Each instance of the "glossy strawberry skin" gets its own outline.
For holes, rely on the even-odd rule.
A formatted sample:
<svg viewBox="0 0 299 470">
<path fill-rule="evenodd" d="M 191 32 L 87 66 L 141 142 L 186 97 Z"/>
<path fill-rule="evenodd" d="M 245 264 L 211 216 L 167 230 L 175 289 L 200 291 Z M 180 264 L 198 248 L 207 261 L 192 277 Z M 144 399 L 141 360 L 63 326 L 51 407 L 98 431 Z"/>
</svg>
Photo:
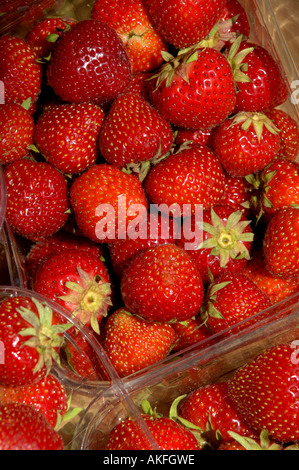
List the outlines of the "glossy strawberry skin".
<svg viewBox="0 0 299 470">
<path fill-rule="evenodd" d="M 87 101 L 100 105 L 112 101 L 128 86 L 131 79 L 131 65 L 121 40 L 114 29 L 102 22 L 92 19 L 87 19 L 76 24 L 70 31 L 66 32 L 54 51 L 47 73 L 48 84 L 52 87 L 57 95 L 65 101 L 75 103 Z M 67 62 L 69 67 L 64 67 Z"/>
<path fill-rule="evenodd" d="M 269 437 L 280 442 L 295 442 L 299 440 L 298 429 L 299 410 L 298 397 L 298 365 L 296 360 L 292 360 L 294 350 L 290 344 L 282 344 L 273 347 L 265 351 L 247 364 L 239 369 L 232 377 L 229 382 L 229 395 L 233 401 L 239 413 L 248 425 L 259 431 L 266 428 L 269 433 Z"/>
<path fill-rule="evenodd" d="M 280 144 L 280 149 L 277 155 L 291 160 L 295 160 L 298 154 L 299 148 L 299 127 L 297 121 L 293 117 L 283 110 L 275 108 L 267 112 L 267 115 L 272 121 L 275 125 L 280 131 L 280 135 L 281 139 Z"/>
<path fill-rule="evenodd" d="M 34 141 L 36 146 L 47 162 L 66 174 L 80 174 L 95 163 L 99 155 L 98 141 L 99 133 L 105 117 L 104 111 L 99 107 L 90 103 L 80 103 L 78 104 L 62 104 L 55 106 L 49 106 L 45 110 L 39 117 L 35 125 L 34 134 Z"/>
<path fill-rule="evenodd" d="M 135 257 L 124 271 L 121 280 L 121 293 L 125 306 L 132 312 L 140 316 L 149 321 L 159 321 L 166 322 L 175 319 L 179 321 L 184 320 L 193 316 L 199 311 L 203 298 L 203 283 L 201 278 L 195 265 L 186 251 L 172 244 L 167 244 L 149 248 Z"/>
</svg>

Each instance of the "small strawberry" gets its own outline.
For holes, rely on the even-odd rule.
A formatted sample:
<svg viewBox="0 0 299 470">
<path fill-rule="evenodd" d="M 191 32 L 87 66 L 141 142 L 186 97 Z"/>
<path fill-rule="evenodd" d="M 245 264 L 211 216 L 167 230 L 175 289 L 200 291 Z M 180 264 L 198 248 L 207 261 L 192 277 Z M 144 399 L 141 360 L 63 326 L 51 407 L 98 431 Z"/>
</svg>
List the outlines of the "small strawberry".
<svg viewBox="0 0 299 470">
<path fill-rule="evenodd" d="M 167 357 L 170 352 L 175 339 L 175 333 L 171 325 L 166 323 L 148 322 L 139 317 L 134 315 L 122 308 L 114 311 L 108 319 L 105 326 L 105 336 L 103 346 L 112 364 L 120 377 L 124 377 L 151 365 Z"/>
<path fill-rule="evenodd" d="M 85 236 L 96 242 L 111 242 L 126 237 L 126 231 L 130 223 L 137 217 L 139 222 L 146 218 L 147 210 L 147 200 L 140 181 L 133 175 L 124 173 L 121 169 L 109 164 L 98 164 L 93 166 L 79 176 L 72 185 L 70 191 L 70 199 L 72 208 L 79 228 Z"/>
<path fill-rule="evenodd" d="M 65 174 L 77 174 L 81 173 L 94 164 L 98 158 L 99 152 L 98 143 L 99 133 L 104 120 L 104 111 L 99 107 L 90 103 L 81 103 L 77 104 L 62 104 L 55 106 L 47 106 L 37 120 L 34 131 L 34 141 L 37 148 L 49 164 L 53 165 Z"/>
<path fill-rule="evenodd" d="M 106 316 L 111 304 L 111 280 L 104 262 L 98 257 L 93 254 L 79 249 L 71 249 L 64 252 L 62 257 L 60 253 L 53 253 L 43 261 L 37 270 L 33 284 L 34 291 L 45 296 L 64 307 L 79 319 L 82 323 L 92 327 L 95 332 L 99 333 L 99 323 L 104 316 Z"/>
<path fill-rule="evenodd" d="M 257 113 L 241 112 L 220 124 L 213 134 L 213 149 L 227 173 L 234 177 L 244 177 L 247 175 L 258 172 L 271 162 L 278 153 L 280 146 L 280 136 L 279 131 L 269 118 L 264 113 Z"/>
<path fill-rule="evenodd" d="M 139 315 L 149 321 L 156 321 L 167 322 L 171 320 L 181 321 L 190 318 L 198 312 L 203 300 L 203 282 L 194 263 L 186 251 L 173 244 L 167 244 L 149 248 L 136 256 L 124 271 L 121 280 L 121 293 L 124 304 L 132 313 Z"/>
<path fill-rule="evenodd" d="M 180 128 L 186 128 L 194 130 L 203 129 L 209 129 L 219 124 L 231 114 L 235 107 L 236 99 L 235 85 L 231 66 L 224 55 L 212 48 L 200 48 L 195 46 L 189 50 L 179 52 L 176 57 L 170 54 L 165 55 L 165 62 L 153 78 L 153 90 L 150 94 L 150 99 L 155 108 L 172 124 Z"/>
<path fill-rule="evenodd" d="M 212 136 L 215 128 L 209 129 L 190 130 L 188 129 L 180 128 L 176 130 L 174 135 L 175 137 L 175 144 L 179 147 L 184 144 L 192 142 L 198 144 L 212 148 Z"/>
<path fill-rule="evenodd" d="M 151 169 L 144 184 L 145 190 L 150 202 L 159 206 L 166 205 L 169 209 L 173 205 L 178 207 L 183 213 L 183 205 L 190 205 L 190 213 L 194 214 L 198 205 L 202 204 L 204 209 L 210 207 L 221 199 L 224 191 L 224 173 L 219 160 L 212 151 L 208 148 L 199 144 L 190 144 L 192 145 L 180 149 L 176 153 L 161 161 Z"/>
<path fill-rule="evenodd" d="M 281 139 L 280 144 L 280 148 L 278 153 L 278 157 L 279 156 L 287 158 L 291 160 L 295 160 L 298 155 L 299 147 L 299 127 L 297 121 L 289 114 L 281 109 L 273 109 L 267 112 L 266 114 L 280 131 L 280 135 Z"/>
<path fill-rule="evenodd" d="M 36 61 L 37 57 L 30 45 L 23 39 L 10 35 L 3 35 L 0 39 L 0 80 L 4 83 L 5 97 L 5 103 L 15 102 L 21 104 L 26 100 L 30 100 L 29 112 L 32 113 L 35 111 L 35 105 L 41 91 L 42 75 L 42 66 Z"/>
<path fill-rule="evenodd" d="M 222 14 L 219 21 L 221 22 L 225 22 L 228 20 L 234 19 L 233 23 L 227 32 L 233 32 L 244 35 L 242 37 L 249 37 L 251 28 L 250 25 L 246 9 L 244 8 L 238 0 L 226 0 L 225 3 L 224 9 L 222 10 Z"/>
<path fill-rule="evenodd" d="M 102 21 L 113 27 L 123 42 L 132 66 L 132 71 L 134 74 L 154 70 L 162 64 L 163 60 L 161 52 L 167 50 L 168 47 L 166 42 L 153 26 L 142 0 L 96 0 L 93 5 L 91 13 L 91 18 Z"/>
<path fill-rule="evenodd" d="M 61 173 L 55 168 L 45 162 L 35 162 L 28 159 L 23 159 L 10 163 L 4 170 L 7 192 L 7 203 L 6 218 L 8 223 L 13 231 L 33 241 L 45 236 L 51 235 L 55 233 L 63 226 L 67 219 L 69 206 L 67 184 Z"/>
<path fill-rule="evenodd" d="M 0 305 L 0 338 L 5 347 L 5 362 L 0 365 L 0 384 L 8 386 L 22 386 L 31 384 L 38 381 L 46 376 L 50 369 L 54 360 L 59 363 L 59 349 L 62 345 L 64 341 L 63 333 L 73 325 L 69 324 L 63 324 L 55 325 L 53 318 L 53 312 L 47 304 L 42 304 L 34 298 L 30 299 L 22 296 L 4 299 Z"/>
<path fill-rule="evenodd" d="M 233 177 L 225 173 L 225 179 L 224 192 L 222 198 L 220 202 L 229 205 L 242 212 L 249 219 L 252 215 L 250 210 L 249 193 L 251 186 L 248 182 L 245 177 Z"/>
<path fill-rule="evenodd" d="M 128 86 L 131 79 L 131 66 L 124 45 L 114 29 L 101 21 L 93 19 L 88 19 L 79 22 L 63 35 L 55 47 L 47 72 L 48 84 L 61 99 L 71 103 L 90 102 L 100 105 L 113 100 Z M 68 68 L 64 67 L 67 62 Z M 106 80 L 108 75 L 110 79 Z"/>
<path fill-rule="evenodd" d="M 225 0 L 202 0 L 195 2 L 191 0 L 146 0 L 145 4 L 149 14 L 153 21 L 154 26 L 164 39 L 177 49 L 185 48 L 198 43 L 207 36 L 210 31 L 220 18 L 225 4 Z"/>
<path fill-rule="evenodd" d="M 124 93 L 115 99 L 100 130 L 99 137 L 99 146 L 101 154 L 107 162 L 120 168 L 125 167 L 129 168 L 141 165 L 141 172 L 144 165 L 149 165 L 150 161 L 160 158 L 169 151 L 173 143 L 173 132 L 168 122 L 144 99 L 140 95 L 133 93 Z"/>
<path fill-rule="evenodd" d="M 294 351 L 290 344 L 279 344 L 265 351 L 236 371 L 230 379 L 228 388 L 229 394 L 239 414 L 248 425 L 257 431 L 268 430 L 269 438 L 282 443 L 291 443 L 299 440 L 299 431 L 298 370 L 298 363 L 292 359 Z"/>
<path fill-rule="evenodd" d="M 54 428 L 57 422 L 58 414 L 62 415 L 68 410 L 67 396 L 65 388 L 54 375 L 49 374 L 44 380 L 44 378 L 33 384 L 18 386 L 0 386 L 0 404 L 17 403 L 31 405 L 45 416 L 50 425 Z"/>
<path fill-rule="evenodd" d="M 263 251 L 266 269 L 274 276 L 298 280 L 299 276 L 299 248 L 298 244 L 299 222 L 299 208 L 297 206 L 283 209 L 277 212 L 273 217 L 267 227 L 263 242 Z"/>
<path fill-rule="evenodd" d="M 0 450 L 60 450 L 64 450 L 64 443 L 62 437 L 53 428 L 48 422 L 43 414 L 30 405 L 16 403 L 0 404 Z"/>
<path fill-rule="evenodd" d="M 174 330 L 176 335 L 176 339 L 174 343 L 172 348 L 172 352 L 180 351 L 192 345 L 196 344 L 196 349 L 199 349 L 198 343 L 203 341 L 204 348 L 207 344 L 205 340 L 211 337 L 211 332 L 203 322 L 199 315 L 180 322 L 178 321 L 171 324 Z"/>
</svg>

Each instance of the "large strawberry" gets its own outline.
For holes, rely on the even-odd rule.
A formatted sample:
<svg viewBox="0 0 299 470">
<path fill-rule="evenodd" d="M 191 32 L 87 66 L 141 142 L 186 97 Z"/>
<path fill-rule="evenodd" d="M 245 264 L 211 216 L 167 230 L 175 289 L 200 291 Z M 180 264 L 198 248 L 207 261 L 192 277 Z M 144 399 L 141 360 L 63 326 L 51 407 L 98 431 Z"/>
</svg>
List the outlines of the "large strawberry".
<svg viewBox="0 0 299 470">
<path fill-rule="evenodd" d="M 114 311 L 105 324 L 105 336 L 103 346 L 110 360 L 120 377 L 124 377 L 151 365 L 167 357 L 171 350 L 176 336 L 171 324 L 155 322 L 147 322 L 138 316 L 134 315 L 122 308 Z"/>
<path fill-rule="evenodd" d="M 29 150 L 29 146 L 33 144 L 34 121 L 31 115 L 25 107 L 17 103 L 0 104 L 0 121 L 1 125 L 0 132 L 0 161 L 2 164 L 6 164 L 24 157 L 24 156 L 28 155 Z"/>
<path fill-rule="evenodd" d="M 196 2 L 189 0 L 146 0 L 145 4 L 152 19 L 155 27 L 160 33 L 164 39 L 175 47 L 179 49 L 187 47 L 197 43 L 204 39 L 220 18 L 225 5 L 225 0 L 200 0 Z"/>
<path fill-rule="evenodd" d="M 194 47 L 189 50 L 180 52 L 175 56 L 169 54 L 165 57 L 166 61 L 161 67 L 153 79 L 153 90 L 150 96 L 151 101 L 158 111 L 170 122 L 178 127 L 193 129 L 206 129 L 220 124 L 235 109 L 236 97 L 234 80 L 231 67 L 224 55 L 212 48 L 204 48 Z"/>
<path fill-rule="evenodd" d="M 265 166 L 271 162 L 278 153 L 280 146 L 280 137 L 279 130 L 265 114 L 259 113 L 240 112 L 232 118 L 226 120 L 218 126 L 216 130 L 213 134 L 213 148 L 221 163 L 228 174 L 234 177 L 242 177 L 262 170 Z"/>
<path fill-rule="evenodd" d="M 198 312 L 203 300 L 203 282 L 195 265 L 185 250 L 173 244 L 167 244 L 151 247 L 137 255 L 130 263 L 123 273 L 121 280 L 121 292 L 124 303 L 130 311 L 150 321 L 159 321 L 166 322 L 172 320 L 180 321 L 191 317 Z"/>
<path fill-rule="evenodd" d="M 37 450 L 41 451 L 50 450 L 64 450 L 64 443 L 62 438 L 59 434 L 48 422 L 44 415 L 32 406 L 27 404 L 11 403 L 9 404 L 0 404 L 0 450 Z"/>
<path fill-rule="evenodd" d="M 63 35 L 54 50 L 47 72 L 48 82 L 58 96 L 65 101 L 75 103 L 89 101 L 99 105 L 114 100 L 128 85 L 131 78 L 131 65 L 123 44 L 114 29 L 105 23 L 94 19 L 87 19 L 78 23 Z"/>
<path fill-rule="evenodd" d="M 121 238 L 126 238 L 128 226 L 137 218 L 139 223 L 147 217 L 147 200 L 140 181 L 134 175 L 126 174 L 120 169 L 112 165 L 106 164 L 98 164 L 93 166 L 79 176 L 74 182 L 70 191 L 70 199 L 77 223 L 83 234 L 92 240 L 99 242 L 111 242 Z"/>
<path fill-rule="evenodd" d="M 123 42 L 129 57 L 133 74 L 154 70 L 162 64 L 163 60 L 161 52 L 167 50 L 167 43 L 153 26 L 142 0 L 96 0 L 92 8 L 91 17 L 102 21 L 114 28 Z"/>
<path fill-rule="evenodd" d="M 285 443 L 295 442 L 299 440 L 299 406 L 298 395 L 299 391 L 298 380 L 298 363 L 293 357 L 294 350 L 291 344 L 278 344 L 260 354 L 255 358 L 235 372 L 229 382 L 229 395 L 233 401 L 240 415 L 247 424 L 259 432 L 267 429 L 270 438 Z"/>
<path fill-rule="evenodd" d="M 5 95 L 5 103 L 15 102 L 21 104 L 26 100 L 31 99 L 31 104 L 29 110 L 31 112 L 35 111 L 35 105 L 41 90 L 42 78 L 42 66 L 36 61 L 37 57 L 34 51 L 31 47 L 24 39 L 9 35 L 3 35 L 0 39 L 0 80 L 4 83 Z"/>
<path fill-rule="evenodd" d="M 151 203 L 160 206 L 162 211 L 168 208 L 169 211 L 174 210 L 174 214 L 180 216 L 183 212 L 183 205 L 189 206 L 190 214 L 195 214 L 198 207 L 202 204 L 203 208 L 208 208 L 221 200 L 223 194 L 225 178 L 223 169 L 218 159 L 212 151 L 208 148 L 199 144 L 189 144 L 191 145 L 180 149 L 174 154 L 163 160 L 151 169 L 145 183 L 145 190 Z"/>
<path fill-rule="evenodd" d="M 165 155 L 171 148 L 173 141 L 173 132 L 168 122 L 144 99 L 141 96 L 134 93 L 123 93 L 114 101 L 100 131 L 99 138 L 99 142 L 100 152 L 107 162 L 118 167 L 128 167 L 128 168 L 140 166 L 139 171 L 142 169 L 142 163 L 148 165 L 150 160 L 154 160 Z"/>
<path fill-rule="evenodd" d="M 0 383 L 4 385 L 13 386 L 21 386 L 36 382 L 45 376 L 50 370 L 54 361 L 59 363 L 59 349 L 63 344 L 64 340 L 63 333 L 73 325 L 69 324 L 63 324 L 55 325 L 53 312 L 48 305 L 41 303 L 35 299 L 31 299 L 26 297 L 18 296 L 3 300 L 0 305 L 0 337 L 5 349 L 5 362 L 0 365 Z"/>
<path fill-rule="evenodd" d="M 80 103 L 78 104 L 62 104 L 55 106 L 48 106 L 39 117 L 36 123 L 34 131 L 34 141 L 37 148 L 50 165 L 54 166 L 64 173 L 69 174 L 78 174 L 84 171 L 95 163 L 99 155 L 98 140 L 100 129 L 104 120 L 104 111 L 99 107 L 91 103 Z"/>
<path fill-rule="evenodd" d="M 33 289 L 37 292 L 49 298 L 53 301 L 63 306 L 79 319 L 83 323 L 93 328 L 99 334 L 99 323 L 107 313 L 111 304 L 111 280 L 104 262 L 98 257 L 86 251 L 78 249 L 70 249 L 61 256 L 61 253 L 53 253 L 42 262 L 35 275 L 33 285 Z"/>
<path fill-rule="evenodd" d="M 4 169 L 7 192 L 7 208 L 6 215 L 7 221 L 13 231 L 29 239 L 34 240 L 53 234 L 59 230 L 67 220 L 69 205 L 67 184 L 61 173 L 55 168 L 45 162 L 35 162 L 28 159 L 22 159 L 11 163 Z"/>
<path fill-rule="evenodd" d="M 263 251 L 266 269 L 273 275 L 284 278 L 299 278 L 299 248 L 298 244 L 299 222 L 299 209 L 297 205 L 296 207 L 288 207 L 277 212 L 273 217 L 267 227 L 263 243 Z"/>
</svg>

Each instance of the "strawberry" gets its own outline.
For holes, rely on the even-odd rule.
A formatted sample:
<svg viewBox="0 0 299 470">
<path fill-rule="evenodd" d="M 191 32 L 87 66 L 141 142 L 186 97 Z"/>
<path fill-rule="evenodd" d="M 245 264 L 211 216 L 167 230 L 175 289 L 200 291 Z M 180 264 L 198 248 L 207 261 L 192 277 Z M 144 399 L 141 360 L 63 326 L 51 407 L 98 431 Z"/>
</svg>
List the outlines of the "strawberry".
<svg viewBox="0 0 299 470">
<path fill-rule="evenodd" d="M 32 113 L 35 111 L 35 105 L 41 91 L 42 77 L 42 66 L 36 61 L 37 57 L 34 51 L 31 47 L 24 39 L 9 35 L 5 35 L 0 38 L 0 80 L 4 83 L 5 97 L 5 103 L 15 102 L 21 104 L 26 100 L 30 100 L 29 112 Z"/>
<path fill-rule="evenodd" d="M 118 168 L 112 165 L 106 164 L 97 164 L 90 168 L 76 179 L 72 185 L 70 191 L 70 199 L 72 208 L 79 228 L 85 236 L 96 242 L 111 242 L 126 237 L 126 232 L 130 223 L 137 217 L 139 223 L 146 218 L 147 210 L 147 200 L 140 181 L 134 175 L 126 174 Z"/>
<path fill-rule="evenodd" d="M 249 193 L 251 186 L 247 180 L 243 177 L 233 177 L 225 173 L 225 179 L 224 192 L 222 198 L 220 202 L 229 205 L 242 212 L 249 219 L 252 215 L 250 208 Z"/>
<path fill-rule="evenodd" d="M 233 401 L 239 414 L 248 425 L 257 431 L 268 430 L 269 438 L 277 441 L 287 443 L 299 441 L 299 425 L 298 380 L 298 362 L 291 360 L 294 351 L 290 344 L 278 344 L 265 351 L 236 371 L 230 379 L 228 387 L 229 395 Z"/>
<path fill-rule="evenodd" d="M 233 32 L 241 34 L 245 37 L 249 37 L 251 28 L 250 25 L 247 13 L 245 9 L 238 0 L 226 0 L 225 5 L 220 18 L 220 23 L 229 20 L 234 19 L 233 23 L 230 27 L 227 32 Z"/>
<path fill-rule="evenodd" d="M 47 72 L 48 84 L 61 99 L 68 102 L 75 103 L 88 101 L 100 105 L 113 100 L 128 86 L 131 78 L 131 66 L 124 45 L 114 29 L 101 21 L 93 19 L 88 19 L 79 22 L 63 35 L 55 47 Z M 108 75 L 110 79 L 106 80 Z"/>
<path fill-rule="evenodd" d="M 141 96 L 134 93 L 124 93 L 115 99 L 110 109 L 103 125 L 100 131 L 99 140 L 99 145 L 101 154 L 107 162 L 118 167 L 131 167 L 148 165 L 150 160 L 154 160 L 161 157 L 169 151 L 173 142 L 173 132 L 168 122 L 144 99 Z"/>
<path fill-rule="evenodd" d="M 205 324 L 201 320 L 200 316 L 195 316 L 183 321 L 179 322 L 178 321 L 171 324 L 176 334 L 176 339 L 174 345 L 173 343 L 172 352 L 180 351 L 192 345 L 196 344 L 196 349 L 199 349 L 198 343 L 203 341 L 204 347 L 207 345 L 206 341 L 211 335 L 210 331 Z"/>
<path fill-rule="evenodd" d="M 225 0 L 202 0 L 195 2 L 191 0 L 153 0 L 144 0 L 149 14 L 153 21 L 154 26 L 164 39 L 177 49 L 185 48 L 197 43 L 204 39 L 220 18 L 225 4 Z"/>
<path fill-rule="evenodd" d="M 249 174 L 255 173 L 263 169 L 266 165 L 270 163 L 278 153 L 280 146 L 280 138 L 279 131 L 268 117 L 262 113 L 257 113 L 241 112 L 220 124 L 213 134 L 213 149 L 225 170 L 230 176 L 237 177 L 244 177 Z"/>
<path fill-rule="evenodd" d="M 105 326 L 105 336 L 103 346 L 112 364 L 120 377 L 124 377 L 143 369 L 167 357 L 170 352 L 175 339 L 175 333 L 171 325 L 166 323 L 152 322 L 148 322 L 139 317 L 134 315 L 122 308 L 119 308 L 109 317 Z"/>
<path fill-rule="evenodd" d="M 67 184 L 61 173 L 56 169 L 45 162 L 35 162 L 28 159 L 22 159 L 11 163 L 6 167 L 4 171 L 7 190 L 7 205 L 6 218 L 8 223 L 13 231 L 31 240 L 36 240 L 42 237 L 54 234 L 63 226 L 67 219 L 67 211 L 69 207 Z"/>
<path fill-rule="evenodd" d="M 168 243 L 173 243 L 175 244 L 179 236 L 179 225 L 175 219 L 169 218 L 160 213 L 152 211 L 148 213 L 147 217 L 141 225 L 137 234 L 132 230 L 125 239 L 120 239 L 112 243 L 108 244 L 110 259 L 114 273 L 120 278 L 125 268 L 129 263 L 137 254 L 151 246 L 153 246 Z"/>
<path fill-rule="evenodd" d="M 176 129 L 174 136 L 175 136 L 175 144 L 179 147 L 184 144 L 192 142 L 198 144 L 212 148 L 212 136 L 215 128 L 209 129 L 205 129 L 193 130 L 181 128 Z"/>
<path fill-rule="evenodd" d="M 225 336 L 230 334 L 229 328 L 241 323 L 234 331 L 240 331 L 260 321 L 264 318 L 267 318 L 269 314 L 266 309 L 270 307 L 272 304 L 269 298 L 251 279 L 241 272 L 240 273 L 228 272 L 222 272 L 209 284 L 201 310 L 201 316 L 211 330 L 213 334 L 221 332 Z M 262 315 L 255 315 L 263 311 Z"/>
<path fill-rule="evenodd" d="M 283 208 L 274 215 L 267 227 L 263 243 L 263 251 L 266 269 L 274 276 L 278 277 L 294 279 L 299 279 L 299 249 L 298 244 L 299 222 L 299 209 L 297 205 L 296 207 Z"/>
<path fill-rule="evenodd" d="M 173 244 L 166 244 L 148 248 L 136 256 L 124 271 L 121 280 L 121 293 L 124 304 L 129 311 L 140 316 L 146 320 L 166 322 L 173 320 L 181 321 L 190 318 L 198 312 L 203 300 L 203 282 L 194 263 L 185 250 Z"/>
<path fill-rule="evenodd" d="M 267 116 L 271 119 L 274 124 L 280 131 L 280 148 L 278 154 L 278 156 L 284 157 L 295 161 L 298 154 L 299 148 L 299 128 L 298 124 L 294 118 L 286 112 L 281 109 L 276 109 L 266 112 Z"/>
<path fill-rule="evenodd" d="M 168 47 L 166 42 L 153 26 L 142 0 L 96 0 L 91 11 L 91 18 L 102 21 L 111 26 L 117 33 L 123 42 L 132 66 L 132 71 L 134 74 L 154 70 L 162 64 L 163 60 L 161 52 L 167 50 Z"/>
<path fill-rule="evenodd" d="M 99 107 L 90 103 L 80 103 L 78 104 L 62 104 L 55 106 L 47 106 L 36 122 L 34 133 L 34 141 L 37 148 L 49 164 L 54 166 L 64 173 L 69 174 L 80 174 L 95 163 L 99 155 L 98 142 L 99 134 L 104 118 L 104 111 Z"/>
<path fill-rule="evenodd" d="M 149 102 L 150 100 L 151 83 L 150 82 L 154 72 L 140 72 L 142 73 L 137 73 L 133 74 L 130 82 L 128 86 L 124 91 L 124 93 L 133 93 L 140 94 L 145 100 Z"/>
<path fill-rule="evenodd" d="M 197 205 L 202 204 L 204 209 L 210 207 L 221 199 L 224 191 L 224 173 L 219 160 L 212 151 L 208 148 L 199 144 L 191 144 L 185 148 L 182 148 L 174 154 L 163 160 L 153 167 L 150 171 L 144 184 L 145 190 L 150 202 L 159 206 L 163 209 L 162 205 L 166 205 L 170 211 L 172 204 L 183 213 L 183 205 L 190 205 L 190 214 L 195 214 Z"/>
<path fill-rule="evenodd" d="M 8 386 L 22 386 L 32 384 L 44 378 L 49 371 L 54 361 L 59 363 L 59 349 L 64 342 L 63 333 L 73 325 L 65 324 L 55 325 L 53 321 L 53 312 L 47 304 L 43 304 L 36 300 L 21 296 L 17 296 L 12 298 L 8 298 L 2 301 L 0 305 L 0 337 L 5 347 L 5 360 L 4 364 L 0 364 L 0 384 Z"/>
<path fill-rule="evenodd" d="M 64 32 L 69 30 L 77 21 L 71 18 L 53 17 L 49 17 L 41 20 L 26 34 L 25 39 L 28 44 L 32 47 L 36 54 L 39 59 L 47 58 L 52 52 L 57 40 L 62 36 L 63 36 Z"/>
<path fill-rule="evenodd" d="M 155 410 L 152 410 L 150 405 L 146 400 L 142 400 L 142 420 L 148 428 L 153 437 L 153 441 L 147 438 L 140 424 L 135 417 L 129 417 L 120 422 L 113 428 L 108 437 L 106 445 L 106 450 L 154 450 L 157 446 L 161 450 L 201 450 L 196 438 L 189 429 L 182 425 L 171 417 L 163 416 Z"/>
<path fill-rule="evenodd" d="M 243 215 L 241 211 L 236 211 L 233 207 L 223 204 L 215 204 L 211 208 L 203 211 L 202 235 L 203 241 L 197 245 L 193 237 L 192 241 L 194 247 L 187 251 L 195 263 L 205 283 L 210 283 L 210 273 L 214 277 L 224 271 L 236 272 L 246 265 L 250 257 L 254 236 L 253 232 L 250 226 L 250 221 Z M 189 242 L 184 234 L 184 225 L 186 219 L 183 223 L 183 233 L 177 244 L 182 247 Z M 192 233 L 196 233 L 194 227 L 196 220 L 192 217 Z"/>
<path fill-rule="evenodd" d="M 106 316 L 111 304 L 111 280 L 104 262 L 98 257 L 86 251 L 78 249 L 71 249 L 64 252 L 63 258 L 60 253 L 53 253 L 43 261 L 37 270 L 33 284 L 34 291 L 47 297 L 51 300 L 61 305 L 68 310 L 79 319 L 82 323 L 92 327 L 95 332 L 99 333 L 99 323 L 104 316 Z"/>
<path fill-rule="evenodd" d="M 62 437 L 50 425 L 43 414 L 30 405 L 14 403 L 0 405 L 0 450 L 64 450 L 64 445 Z"/>
<path fill-rule="evenodd" d="M 178 406 L 178 416 L 186 420 L 205 431 L 208 422 L 212 432 L 218 437 L 226 441 L 232 441 L 229 430 L 247 436 L 254 437 L 256 433 L 247 426 L 239 415 L 228 393 L 228 386 L 227 382 L 221 382 L 219 383 L 213 383 L 197 388 L 183 397 Z"/>
<path fill-rule="evenodd" d="M 186 51 L 182 51 L 175 56 L 169 54 L 165 57 L 166 61 L 160 68 L 153 78 L 152 91 L 150 95 L 150 99 L 155 108 L 171 123 L 178 127 L 196 130 L 201 129 L 209 129 L 219 124 L 231 114 L 235 107 L 236 99 L 235 85 L 231 67 L 225 56 L 213 48 L 200 48 L 196 46 Z"/>
<path fill-rule="evenodd" d="M 67 395 L 64 387 L 55 376 L 49 374 L 44 380 L 44 378 L 33 384 L 13 387 L 0 386 L 0 404 L 17 403 L 31 405 L 45 416 L 50 425 L 54 428 L 57 422 L 58 414 L 63 415 L 67 410 Z"/>
<path fill-rule="evenodd" d="M 0 145 L 1 163 L 6 164 L 24 157 L 28 155 L 29 150 L 29 146 L 33 144 L 34 121 L 31 115 L 26 108 L 19 104 L 10 102 L 12 103 L 2 104 L 0 106 Z"/>
</svg>

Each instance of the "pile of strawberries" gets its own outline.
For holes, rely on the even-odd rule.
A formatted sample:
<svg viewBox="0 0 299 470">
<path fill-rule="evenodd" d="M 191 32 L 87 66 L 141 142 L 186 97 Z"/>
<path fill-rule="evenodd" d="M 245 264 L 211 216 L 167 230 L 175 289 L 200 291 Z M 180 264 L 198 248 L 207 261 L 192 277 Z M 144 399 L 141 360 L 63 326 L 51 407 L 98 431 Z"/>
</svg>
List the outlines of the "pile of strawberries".
<svg viewBox="0 0 299 470">
<path fill-rule="evenodd" d="M 0 157 L 7 188 L 6 220 L 24 254 L 24 262 L 28 275 L 28 288 L 65 308 L 89 329 L 102 346 L 119 376 L 125 377 L 216 334 L 226 337 L 232 327 L 246 319 L 247 326 L 274 313 L 276 303 L 298 292 L 299 280 L 299 180 L 298 169 L 299 131 L 297 121 L 282 108 L 288 99 L 288 88 L 282 71 L 269 51 L 250 40 L 250 26 L 245 9 L 237 0 L 206 0 L 201 2 L 166 0 L 95 0 L 88 19 L 77 21 L 72 18 L 48 17 L 32 27 L 25 37 L 7 33 L 0 37 L 0 79 L 4 86 L 5 104 L 0 105 Z M 4 341 L 10 326 L 6 321 L 0 323 L 0 340 Z M 88 378 L 91 372 L 80 365 L 80 375 Z M 0 384 L 4 382 L 0 366 Z"/>
</svg>

